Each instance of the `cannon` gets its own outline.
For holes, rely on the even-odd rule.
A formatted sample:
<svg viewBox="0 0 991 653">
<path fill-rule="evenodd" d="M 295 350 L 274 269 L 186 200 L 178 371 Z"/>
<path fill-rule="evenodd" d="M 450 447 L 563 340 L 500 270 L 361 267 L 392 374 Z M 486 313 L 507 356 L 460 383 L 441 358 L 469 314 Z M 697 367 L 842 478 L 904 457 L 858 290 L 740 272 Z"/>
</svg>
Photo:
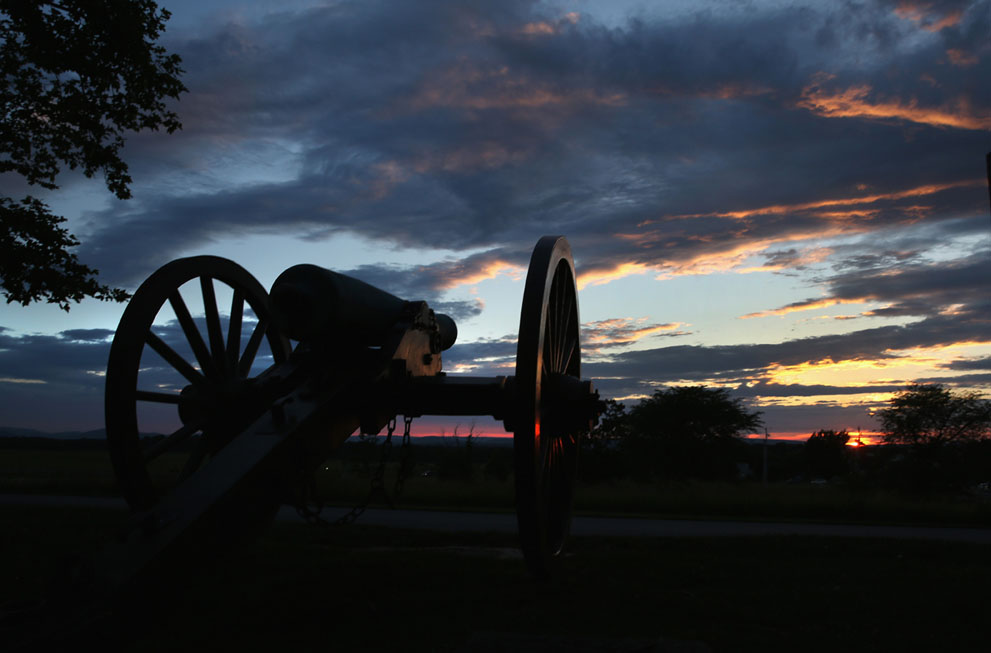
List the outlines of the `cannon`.
<svg viewBox="0 0 991 653">
<path fill-rule="evenodd" d="M 458 329 L 451 318 L 434 312 L 424 301 L 406 301 L 356 279 L 312 265 L 297 265 L 281 273 L 268 293 L 244 268 L 226 259 L 203 255 L 172 261 L 156 271 L 137 289 L 123 314 L 111 346 L 105 381 L 106 430 L 112 463 L 121 490 L 133 512 L 132 524 L 105 558 L 100 573 L 118 586 L 211 548 L 216 551 L 265 527 L 305 476 L 312 473 L 355 431 L 376 434 L 399 415 L 488 415 L 502 421 L 513 436 L 516 505 L 520 545 L 529 570 L 538 577 L 549 575 L 569 533 L 580 434 L 593 426 L 601 410 L 597 392 L 580 375 L 579 318 L 574 265 L 566 238 L 552 235 L 539 239 L 531 258 L 524 288 L 514 375 L 486 377 L 444 373 L 441 354 L 455 343 Z M 173 415 L 177 427 L 163 437 L 143 437 L 142 421 L 148 413 Z M 146 384 L 145 371 L 163 362 L 181 384 Z M 219 307 L 220 289 L 231 302 L 225 329 Z M 192 287 L 196 306 L 179 291 Z M 201 299 L 204 318 L 192 318 Z M 174 334 L 161 336 L 171 323 Z"/>
</svg>

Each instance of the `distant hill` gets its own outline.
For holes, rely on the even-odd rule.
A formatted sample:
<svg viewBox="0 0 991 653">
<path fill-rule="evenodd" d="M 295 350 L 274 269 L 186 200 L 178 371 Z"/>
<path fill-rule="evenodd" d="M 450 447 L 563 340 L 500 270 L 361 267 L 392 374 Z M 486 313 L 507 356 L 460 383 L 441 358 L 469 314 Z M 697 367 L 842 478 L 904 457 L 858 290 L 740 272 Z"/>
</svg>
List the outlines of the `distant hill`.
<svg viewBox="0 0 991 653">
<path fill-rule="evenodd" d="M 38 438 L 62 440 L 71 439 L 106 439 L 106 433 L 104 428 L 88 431 L 74 431 L 50 432 L 33 429 L 13 427 L 6 427 L 0 426 L 0 438 Z"/>
</svg>

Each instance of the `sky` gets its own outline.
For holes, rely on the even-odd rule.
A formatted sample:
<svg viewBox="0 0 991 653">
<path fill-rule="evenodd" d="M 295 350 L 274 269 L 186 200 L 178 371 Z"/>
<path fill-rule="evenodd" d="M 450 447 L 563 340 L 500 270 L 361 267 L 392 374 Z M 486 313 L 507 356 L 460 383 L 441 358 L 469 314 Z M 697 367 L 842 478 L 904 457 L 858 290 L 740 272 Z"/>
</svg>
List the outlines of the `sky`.
<svg viewBox="0 0 991 653">
<path fill-rule="evenodd" d="M 984 156 L 991 145 L 991 2 L 884 0 L 837 2 L 634 2 L 481 0 L 160 2 L 173 14 L 161 42 L 182 57 L 187 92 L 171 105 L 184 125 L 182 131 L 132 134 L 123 153 L 134 179 L 132 200 L 116 200 L 99 180 L 63 172 L 55 193 L 33 188 L 81 240 L 78 257 L 101 272 L 101 281 L 133 290 L 158 267 L 178 257 L 211 253 L 238 261 L 267 288 L 283 269 L 305 261 L 345 272 L 407 299 L 422 299 L 457 319 L 460 340 L 443 358 L 446 371 L 487 376 L 512 374 L 526 265 L 535 242 L 546 233 L 566 235 L 575 254 L 582 326 L 582 371 L 604 395 L 630 405 L 668 385 L 699 384 L 727 389 L 762 415 L 772 437 L 805 437 L 818 429 L 876 430 L 872 413 L 911 381 L 986 392 L 991 388 L 991 222 Z M 0 305 L 0 425 L 53 431 L 98 429 L 103 425 L 103 378 L 110 342 L 124 306 L 85 300 L 66 313 L 51 305 Z M 422 418 L 413 430 L 426 435 L 469 423 Z M 17 180 L 0 175 L 0 191 L 13 196 L 26 190 Z M 173 315 L 159 314 L 159 333 L 177 334 Z M 498 423 L 479 419 L 475 433 L 500 433 Z M 182 383 L 157 380 L 155 385 L 175 391 Z"/>
</svg>

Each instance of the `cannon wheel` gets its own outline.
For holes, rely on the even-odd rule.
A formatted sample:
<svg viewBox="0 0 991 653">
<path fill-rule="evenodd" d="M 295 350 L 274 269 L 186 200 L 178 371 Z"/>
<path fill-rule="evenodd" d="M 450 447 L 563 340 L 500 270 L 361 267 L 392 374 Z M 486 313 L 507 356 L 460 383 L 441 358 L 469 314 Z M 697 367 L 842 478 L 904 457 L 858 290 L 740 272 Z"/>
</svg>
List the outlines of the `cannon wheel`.
<svg viewBox="0 0 991 653">
<path fill-rule="evenodd" d="M 516 503 L 521 548 L 530 571 L 539 578 L 550 575 L 554 561 L 562 549 L 570 528 L 573 493 L 576 478 L 579 433 L 557 424 L 551 413 L 554 398 L 548 394 L 548 379 L 555 375 L 580 378 L 579 318 L 574 268 L 570 247 L 565 237 L 545 236 L 536 245 L 529 265 L 522 306 L 515 376 L 517 406 L 514 424 L 514 447 Z"/>
<path fill-rule="evenodd" d="M 211 443 L 211 429 L 224 420 L 217 418 L 225 405 L 222 400 L 212 404 L 210 399 L 229 398 L 247 385 L 251 368 L 263 341 L 267 341 L 275 363 L 285 362 L 290 352 L 289 341 L 271 329 L 267 292 L 253 276 L 234 262 L 215 256 L 197 256 L 173 261 L 160 268 L 138 288 L 124 311 L 111 346 L 105 381 L 105 408 L 106 430 L 111 458 L 120 489 L 133 510 L 149 509 L 159 500 L 162 488 L 156 487 L 148 468 L 160 455 L 191 450 L 175 482 L 180 482 L 194 472 L 218 445 L 215 437 Z M 183 415 L 184 401 L 179 393 L 138 387 L 142 358 L 147 345 L 189 383 L 182 392 L 207 398 Z M 175 404 L 184 424 L 179 429 L 148 445 L 140 439 L 138 408 L 147 402 L 153 404 Z M 170 304 L 192 356 L 185 356 L 154 333 L 152 327 L 158 313 L 166 304 Z M 205 341 L 189 312 L 179 288 L 184 284 L 198 278 L 203 301 L 207 330 Z M 226 339 L 221 326 L 214 285 L 215 280 L 227 284 L 233 291 Z M 245 302 L 258 319 L 251 335 L 243 346 L 241 337 Z"/>
</svg>

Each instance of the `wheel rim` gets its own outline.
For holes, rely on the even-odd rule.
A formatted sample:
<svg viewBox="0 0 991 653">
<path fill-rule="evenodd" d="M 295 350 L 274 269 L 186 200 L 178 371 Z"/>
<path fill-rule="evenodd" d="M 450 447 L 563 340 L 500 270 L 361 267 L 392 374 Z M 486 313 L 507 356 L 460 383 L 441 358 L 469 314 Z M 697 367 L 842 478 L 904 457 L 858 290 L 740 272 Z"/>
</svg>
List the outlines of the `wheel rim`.
<svg viewBox="0 0 991 653">
<path fill-rule="evenodd" d="M 554 557 L 561 552 L 570 528 L 574 486 L 577 471 L 578 431 L 570 427 L 564 414 L 566 407 L 555 401 L 555 388 L 567 379 L 578 379 L 580 374 L 579 316 L 573 263 L 569 244 L 565 238 L 549 236 L 541 239 L 534 250 L 528 271 L 521 314 L 515 383 L 517 400 L 514 434 L 516 501 L 521 547 L 529 568 L 536 576 L 547 576 Z"/>
<path fill-rule="evenodd" d="M 202 256 L 176 260 L 160 268 L 137 289 L 123 314 L 111 346 L 106 375 L 105 410 L 107 438 L 113 466 L 121 491 L 133 510 L 149 509 L 169 487 L 187 478 L 226 442 L 239 418 L 227 419 L 250 384 L 260 362 L 270 357 L 276 364 L 287 360 L 290 342 L 271 328 L 267 292 L 255 278 L 234 262 L 218 257 Z M 141 437 L 144 427 L 170 423 L 164 437 L 149 440 Z M 218 298 L 231 295 L 226 326 L 219 310 Z M 189 305 L 196 308 L 202 301 L 203 317 L 193 318 Z"/>
</svg>

